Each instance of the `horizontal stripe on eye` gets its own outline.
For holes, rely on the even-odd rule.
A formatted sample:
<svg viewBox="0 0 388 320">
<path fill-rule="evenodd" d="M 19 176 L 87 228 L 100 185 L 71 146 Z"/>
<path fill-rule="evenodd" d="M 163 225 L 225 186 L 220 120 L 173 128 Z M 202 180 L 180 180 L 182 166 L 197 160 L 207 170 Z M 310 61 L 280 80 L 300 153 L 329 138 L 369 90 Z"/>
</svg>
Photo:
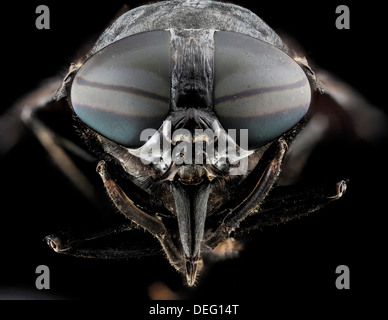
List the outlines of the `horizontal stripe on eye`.
<svg viewBox="0 0 388 320">
<path fill-rule="evenodd" d="M 110 113 L 113 115 L 130 118 L 145 119 L 159 119 L 164 118 L 165 114 L 151 114 L 143 115 L 132 113 L 127 113 L 123 111 L 113 110 L 107 109 L 106 107 L 94 105 L 93 106 L 82 103 L 79 103 L 73 100 L 72 105 L 73 103 L 73 108 L 76 108 L 78 113 L 81 110 L 86 110 L 98 112 Z"/>
<path fill-rule="evenodd" d="M 97 82 L 93 82 L 85 79 L 79 76 L 76 79 L 77 85 L 88 87 L 103 89 L 110 90 L 118 91 L 130 94 L 132 94 L 152 99 L 161 101 L 165 103 L 169 103 L 170 99 L 169 97 L 160 96 L 160 95 L 143 90 L 136 88 L 127 86 L 110 84 L 106 84 Z"/>
<path fill-rule="evenodd" d="M 307 104 L 294 106 L 292 107 L 276 110 L 270 112 L 266 112 L 254 114 L 247 114 L 245 115 L 241 113 L 232 116 L 230 115 L 222 116 L 224 115 L 218 115 L 219 119 L 224 121 L 224 119 L 232 119 L 230 120 L 237 119 L 250 119 L 266 117 L 284 113 L 285 112 L 302 110 L 305 114 L 306 113 L 309 107 L 309 103 L 307 103 Z"/>
<path fill-rule="evenodd" d="M 299 81 L 294 83 L 289 84 L 270 87 L 265 87 L 252 89 L 240 92 L 230 95 L 220 97 L 215 99 L 215 104 L 220 104 L 227 101 L 235 100 L 253 96 L 258 95 L 264 93 L 273 92 L 277 92 L 287 90 L 300 88 L 306 85 L 307 79 L 308 78 L 304 78 Z"/>
<path fill-rule="evenodd" d="M 240 138 L 240 130 L 244 129 L 248 129 L 248 149 L 251 150 L 255 149 L 277 138 L 297 124 L 304 116 L 309 105 L 302 107 L 302 106 L 296 109 L 287 109 L 252 117 L 219 117 L 221 123 L 225 130 L 236 130 L 235 132 L 237 140 L 237 143 L 241 143 Z"/>
<path fill-rule="evenodd" d="M 77 116 L 88 126 L 93 130 L 113 141 L 126 147 L 135 148 L 142 146 L 145 142 L 140 140 L 143 130 L 150 129 L 158 130 L 163 122 L 163 117 L 153 116 L 147 117 L 120 113 L 102 109 L 90 108 L 92 107 L 81 105 L 76 105 L 77 111 Z"/>
</svg>

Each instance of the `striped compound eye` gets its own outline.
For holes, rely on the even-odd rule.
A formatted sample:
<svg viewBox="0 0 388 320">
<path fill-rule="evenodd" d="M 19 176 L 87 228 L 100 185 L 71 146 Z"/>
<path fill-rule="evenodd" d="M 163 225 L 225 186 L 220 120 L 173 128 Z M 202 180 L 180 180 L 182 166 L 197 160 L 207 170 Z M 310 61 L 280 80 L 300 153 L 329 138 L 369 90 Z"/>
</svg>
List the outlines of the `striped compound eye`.
<svg viewBox="0 0 388 320">
<path fill-rule="evenodd" d="M 140 134 L 145 129 L 151 128 L 158 129 L 161 125 L 169 110 L 170 92 L 169 68 L 170 62 L 170 31 L 153 31 L 138 34 L 122 39 L 104 48 L 89 58 L 81 67 L 74 78 L 71 89 L 71 100 L 74 111 L 81 120 L 98 133 L 124 146 L 133 148 L 142 146 L 145 142 L 140 140 Z"/>
<path fill-rule="evenodd" d="M 238 134 L 241 129 L 248 129 L 248 148 L 252 150 L 261 146 L 280 136 L 299 122 L 306 113 L 309 107 L 311 96 L 311 91 L 306 75 L 297 63 L 289 56 L 279 49 L 267 43 L 238 33 L 228 32 L 215 32 L 215 54 L 214 58 L 215 68 L 215 88 L 214 99 L 215 111 L 221 123 L 226 130 L 237 129 L 237 142 L 241 141 Z"/>
</svg>

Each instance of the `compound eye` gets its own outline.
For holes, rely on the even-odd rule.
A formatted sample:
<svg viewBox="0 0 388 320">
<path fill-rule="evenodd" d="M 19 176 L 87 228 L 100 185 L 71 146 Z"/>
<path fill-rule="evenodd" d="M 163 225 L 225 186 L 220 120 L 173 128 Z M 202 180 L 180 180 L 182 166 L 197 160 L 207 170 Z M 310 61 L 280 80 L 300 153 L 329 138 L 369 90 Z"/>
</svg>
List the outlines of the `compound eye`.
<svg viewBox="0 0 388 320">
<path fill-rule="evenodd" d="M 133 148 L 142 146 L 146 141 L 140 141 L 141 132 L 147 128 L 157 129 L 161 126 L 164 119 L 168 115 L 170 96 L 169 67 L 170 55 L 170 32 L 164 30 L 141 33 L 119 40 L 101 50 L 89 58 L 81 67 L 74 78 L 71 89 L 71 102 L 76 115 L 91 128 L 102 135 L 124 146 Z"/>
<path fill-rule="evenodd" d="M 265 42 L 237 33 L 220 31 L 215 33 L 215 111 L 221 123 L 226 130 L 237 129 L 237 143 L 242 144 L 239 138 L 239 130 L 248 128 L 248 147 L 251 151 L 275 139 L 297 124 L 306 113 L 310 105 L 311 91 L 307 77 L 299 65 L 289 56 L 279 49 Z"/>
</svg>

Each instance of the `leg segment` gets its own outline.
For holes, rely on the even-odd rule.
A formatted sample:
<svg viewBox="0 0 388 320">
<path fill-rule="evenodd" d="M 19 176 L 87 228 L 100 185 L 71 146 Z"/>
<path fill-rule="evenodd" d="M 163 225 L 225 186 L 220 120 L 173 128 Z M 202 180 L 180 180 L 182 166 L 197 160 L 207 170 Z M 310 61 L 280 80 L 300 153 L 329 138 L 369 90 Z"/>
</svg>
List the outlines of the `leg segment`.
<svg viewBox="0 0 388 320">
<path fill-rule="evenodd" d="M 42 145 L 48 152 L 50 156 L 55 163 L 61 170 L 71 181 L 86 197 L 91 203 L 96 204 L 96 196 L 93 191 L 94 187 L 83 173 L 76 165 L 71 158 L 66 152 L 63 146 L 60 142 L 63 141 L 67 142 L 67 146 L 77 147 L 66 139 L 62 139 L 37 117 L 36 110 L 32 109 L 28 113 L 24 112 L 23 118 L 24 120 L 32 130 Z"/>
<path fill-rule="evenodd" d="M 73 229 L 68 232 L 63 232 L 45 237 L 47 243 L 55 252 L 86 258 L 113 259 L 135 257 L 156 254 L 161 249 L 148 246 L 143 247 L 141 243 L 130 238 L 130 234 L 125 231 L 135 232 L 133 224 L 129 221 L 118 225 L 114 225 L 99 230 L 97 229 L 92 231 L 88 230 L 80 230 L 76 233 Z M 136 238 L 136 235 L 131 236 Z"/>
<path fill-rule="evenodd" d="M 235 230 L 240 224 L 244 220 L 254 211 L 257 206 L 257 204 L 263 201 L 274 184 L 275 183 L 280 172 L 280 166 L 287 148 L 287 143 L 282 139 L 278 141 L 277 151 L 274 157 L 267 166 L 250 194 L 236 207 L 226 216 L 224 220 L 218 228 L 206 241 L 206 245 L 213 248 L 228 238 L 230 232 Z"/>
<path fill-rule="evenodd" d="M 331 184 L 312 187 L 291 186 L 275 188 L 269 195 L 262 204 L 257 207 L 252 214 L 242 223 L 241 228 L 235 231 L 236 236 L 242 235 L 250 231 L 264 227 L 283 223 L 304 216 L 321 208 L 329 203 L 342 197 L 346 190 L 347 184 L 347 180 L 341 180 L 335 184 Z"/>
<path fill-rule="evenodd" d="M 182 272 L 184 267 L 180 252 L 177 249 L 164 225 L 161 220 L 146 213 L 137 207 L 135 205 L 127 196 L 121 188 L 110 176 L 107 170 L 105 161 L 100 161 L 97 167 L 97 171 L 100 175 L 102 179 L 107 192 L 116 207 L 125 217 L 150 233 L 158 239 L 163 248 L 166 253 L 167 257 L 170 262 L 177 270 Z"/>
</svg>

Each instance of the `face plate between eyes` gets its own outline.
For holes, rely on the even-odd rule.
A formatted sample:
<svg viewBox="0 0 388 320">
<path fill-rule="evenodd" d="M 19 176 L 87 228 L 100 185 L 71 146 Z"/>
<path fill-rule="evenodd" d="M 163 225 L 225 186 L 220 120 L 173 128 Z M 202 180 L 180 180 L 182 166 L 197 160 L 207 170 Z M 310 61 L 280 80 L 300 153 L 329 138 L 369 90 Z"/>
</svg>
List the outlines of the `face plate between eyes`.
<svg viewBox="0 0 388 320">
<path fill-rule="evenodd" d="M 142 131 L 149 128 L 158 129 L 169 112 L 171 88 L 170 80 L 173 61 L 170 54 L 171 35 L 169 30 L 160 30 L 141 33 L 120 40 L 102 49 L 85 62 L 76 75 L 71 88 L 71 98 L 74 110 L 80 119 L 97 132 L 122 145 L 133 148 L 145 144 L 139 140 Z M 239 33 L 220 31 L 215 31 L 214 36 L 214 52 L 210 55 L 214 60 L 214 87 L 213 100 L 214 110 L 220 122 L 226 130 L 237 129 L 237 142 L 239 142 L 239 129 L 249 129 L 249 149 L 254 149 L 276 138 L 292 127 L 303 118 L 308 109 L 310 101 L 310 88 L 305 73 L 292 58 L 282 51 L 267 43 Z"/>
</svg>

